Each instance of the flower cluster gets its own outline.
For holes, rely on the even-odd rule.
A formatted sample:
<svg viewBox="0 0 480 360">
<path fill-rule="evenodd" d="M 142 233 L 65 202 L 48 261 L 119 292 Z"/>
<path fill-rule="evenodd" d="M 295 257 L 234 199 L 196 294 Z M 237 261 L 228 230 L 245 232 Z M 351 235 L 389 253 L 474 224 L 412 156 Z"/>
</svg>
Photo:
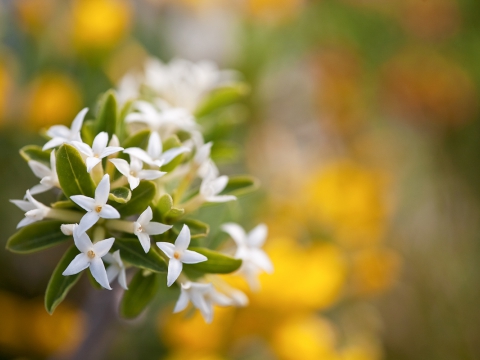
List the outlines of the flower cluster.
<svg viewBox="0 0 480 360">
<path fill-rule="evenodd" d="M 229 104 L 222 100 L 226 91 L 231 101 L 232 94 L 241 95 L 232 72 L 220 71 L 210 62 L 193 63 L 178 59 L 166 65 L 156 60 L 148 60 L 144 74 L 129 74 L 122 80 L 118 90 L 107 92 L 100 101 L 98 113 L 90 119 L 87 107 L 79 112 L 70 126 L 56 125 L 45 131 L 49 139 L 43 147 L 27 146 L 20 151 L 41 183 L 26 191 L 24 200 L 10 200 L 26 214 L 18 225 L 19 230 L 9 239 L 7 247 L 13 251 L 22 253 L 40 250 L 73 239 L 74 244 L 59 262 L 47 288 L 46 307 L 52 313 L 85 268 L 89 268 L 92 276 L 103 288 L 110 289 L 115 278 L 126 291 L 121 305 L 122 315 L 129 317 L 138 315 L 138 299 L 135 290 L 146 283 L 155 289 L 158 273 L 167 273 L 167 286 L 179 285 L 181 294 L 173 312 L 183 311 L 191 301 L 208 323 L 213 319 L 213 306 L 244 306 L 249 301 L 242 292 L 231 287 L 216 274 L 239 273 L 255 288 L 258 272 L 271 272 L 273 268 L 267 255 L 260 249 L 267 236 L 266 225 L 260 225 L 247 235 L 238 224 L 229 223 L 221 227 L 235 241 L 236 249 L 230 255 L 201 246 L 201 238 L 208 235 L 209 226 L 194 217 L 199 208 L 208 203 L 222 203 L 236 201 L 238 195 L 255 188 L 255 180 L 246 176 L 232 177 L 221 175 L 211 156 L 214 142 L 205 140 L 205 131 L 197 120 Z M 32 196 L 51 190 L 58 199 L 48 207 Z M 129 282 L 126 271 L 129 267 L 138 269 Z M 190 247 L 192 239 L 196 246 Z"/>
</svg>

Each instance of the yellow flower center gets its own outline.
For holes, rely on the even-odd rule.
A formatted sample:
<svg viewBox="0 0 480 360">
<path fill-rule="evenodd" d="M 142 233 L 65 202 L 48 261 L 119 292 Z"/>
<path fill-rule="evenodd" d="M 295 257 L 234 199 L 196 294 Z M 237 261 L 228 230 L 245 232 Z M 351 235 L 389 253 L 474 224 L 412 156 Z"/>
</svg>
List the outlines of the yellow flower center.
<svg viewBox="0 0 480 360">
<path fill-rule="evenodd" d="M 98 213 L 100 213 L 102 209 L 102 206 L 99 205 L 95 207 L 95 211 Z"/>
<path fill-rule="evenodd" d="M 95 252 L 93 250 L 89 250 L 87 253 L 87 256 L 91 259 L 93 259 L 95 256 Z"/>
</svg>

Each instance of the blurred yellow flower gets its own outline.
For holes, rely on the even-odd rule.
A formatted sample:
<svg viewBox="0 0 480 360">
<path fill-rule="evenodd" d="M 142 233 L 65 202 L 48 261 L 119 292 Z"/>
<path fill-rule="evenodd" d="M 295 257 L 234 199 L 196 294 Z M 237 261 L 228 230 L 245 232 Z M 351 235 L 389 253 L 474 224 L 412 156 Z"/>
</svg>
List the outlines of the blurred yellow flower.
<svg viewBox="0 0 480 360">
<path fill-rule="evenodd" d="M 48 73 L 40 76 L 30 85 L 30 94 L 27 107 L 27 117 L 31 126 L 34 128 L 48 127 L 55 124 L 66 124 L 71 122 L 81 106 L 81 97 L 79 89 L 73 81 L 68 77 L 64 75 L 56 73 Z"/>
<path fill-rule="evenodd" d="M 82 339 L 86 325 L 84 315 L 77 310 L 65 304 L 58 308 L 53 315 L 46 314 L 42 300 L 26 300 L 7 292 L 0 292 L 0 307 L 2 310 L 2 316 L 0 330 L 0 345 L 5 348 L 13 352 L 17 352 L 40 355 L 46 355 L 54 353 L 60 353 L 67 354 L 74 350 L 79 344 Z"/>
<path fill-rule="evenodd" d="M 388 289 L 394 284 L 398 277 L 401 264 L 401 259 L 399 255 L 392 250 L 381 248 L 362 249 L 353 255 L 352 264 L 352 290 L 356 295 L 363 296 L 367 296 L 376 295 Z"/>
<path fill-rule="evenodd" d="M 272 338 L 272 347 L 280 360 L 296 360 L 300 359 L 305 360 L 341 360 L 336 352 L 335 347 L 336 341 L 333 326 L 326 320 L 314 315 L 306 315 L 308 316 L 296 317 L 288 319 L 274 330 Z"/>
<path fill-rule="evenodd" d="M 342 245 L 350 247 L 360 247 L 377 243 L 380 241 L 385 229 L 388 215 L 388 200 L 385 191 L 385 176 L 348 160 L 343 160 L 332 163 L 311 179 L 304 191 L 305 197 L 305 212 L 311 216 L 329 229 Z"/>
<path fill-rule="evenodd" d="M 246 1 L 248 13 L 255 18 L 263 21 L 280 22 L 294 18 L 300 11 L 303 7 L 305 2 L 304 0 L 250 0 Z"/>
<path fill-rule="evenodd" d="M 13 3 L 17 11 L 19 22 L 24 30 L 35 36 L 40 35 L 48 24 L 52 16 L 55 9 L 55 0 L 18 0 Z"/>
<path fill-rule="evenodd" d="M 132 13 L 132 9 L 125 0 L 79 0 L 75 2 L 73 10 L 73 34 L 75 42 L 79 49 L 84 50 L 108 50 L 114 47 L 126 34 L 129 29 Z"/>
<path fill-rule="evenodd" d="M 5 65 L 1 61 L 0 64 L 0 124 L 1 124 L 6 112 L 7 102 L 8 97 L 11 84 L 11 80 L 9 74 Z"/>
</svg>

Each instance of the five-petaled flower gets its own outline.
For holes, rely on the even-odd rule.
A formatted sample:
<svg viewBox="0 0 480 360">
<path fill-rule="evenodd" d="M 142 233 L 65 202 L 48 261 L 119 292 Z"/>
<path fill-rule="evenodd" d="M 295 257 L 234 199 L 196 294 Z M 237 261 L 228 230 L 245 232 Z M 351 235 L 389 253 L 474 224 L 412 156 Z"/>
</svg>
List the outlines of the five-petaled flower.
<svg viewBox="0 0 480 360">
<path fill-rule="evenodd" d="M 43 146 L 43 150 L 45 150 L 53 148 L 63 144 L 64 143 L 69 143 L 73 141 L 81 141 L 81 137 L 80 133 L 83 122 L 85 116 L 88 111 L 88 108 L 83 108 L 76 116 L 72 123 L 71 128 L 69 128 L 63 125 L 55 125 L 49 128 L 47 135 L 51 137 L 51 140 L 49 141 Z"/>
<path fill-rule="evenodd" d="M 88 236 L 85 232 L 81 231 L 79 226 L 75 226 L 73 233 L 74 241 L 76 246 L 81 253 L 76 256 L 61 275 L 67 276 L 76 274 L 89 267 L 92 275 L 101 286 L 107 289 L 111 290 L 108 279 L 106 270 L 103 262 L 101 258 L 105 256 L 113 245 L 115 239 L 111 238 L 99 241 L 93 244 Z"/>
<path fill-rule="evenodd" d="M 133 224 L 134 228 L 134 233 L 138 238 L 146 254 L 150 249 L 151 244 L 150 239 L 150 235 L 158 235 L 163 233 L 172 228 L 172 225 L 167 225 L 157 222 L 152 222 L 153 215 L 152 210 L 150 205 L 139 217 Z"/>
<path fill-rule="evenodd" d="M 224 175 L 219 177 L 209 176 L 207 175 L 203 180 L 200 186 L 200 195 L 203 200 L 207 202 L 217 203 L 224 202 L 232 201 L 237 199 L 234 195 L 219 195 L 225 188 L 228 183 L 228 176 Z"/>
<path fill-rule="evenodd" d="M 100 132 L 95 138 L 91 148 L 89 145 L 79 141 L 72 141 L 72 144 L 82 153 L 87 156 L 86 160 L 87 172 L 91 172 L 91 171 L 96 165 L 100 163 L 102 159 L 108 156 L 123 150 L 123 147 L 111 146 L 107 146 L 108 140 L 108 132 Z"/>
<path fill-rule="evenodd" d="M 102 259 L 111 265 L 106 269 L 107 277 L 110 284 L 118 275 L 118 282 L 124 290 L 128 290 L 126 279 L 126 274 L 125 267 L 121 259 L 120 254 L 120 250 L 118 250 L 113 253 L 114 254 L 108 253 Z"/>
<path fill-rule="evenodd" d="M 153 180 L 159 178 L 167 173 L 156 170 L 143 170 L 143 162 L 139 159 L 131 155 L 130 158 L 130 165 L 126 160 L 122 159 L 111 159 L 110 162 L 112 162 L 120 173 L 126 177 L 130 186 L 131 190 L 134 190 L 139 184 L 141 180 Z"/>
<path fill-rule="evenodd" d="M 187 225 L 184 225 L 174 244 L 167 242 L 156 242 L 157 246 L 166 254 L 169 259 L 167 282 L 167 286 L 171 286 L 178 278 L 183 268 L 183 263 L 188 264 L 192 264 L 207 261 L 207 257 L 197 252 L 187 250 L 190 243 L 191 236 L 190 235 L 190 230 Z"/>
<path fill-rule="evenodd" d="M 82 218 L 78 227 L 80 231 L 85 231 L 92 227 L 100 218 L 111 219 L 116 219 L 121 217 L 118 211 L 110 205 L 106 204 L 109 196 L 110 186 L 109 175 L 105 174 L 95 190 L 95 199 L 82 195 L 75 195 L 70 197 L 71 200 L 87 211 L 87 212 Z"/>
</svg>

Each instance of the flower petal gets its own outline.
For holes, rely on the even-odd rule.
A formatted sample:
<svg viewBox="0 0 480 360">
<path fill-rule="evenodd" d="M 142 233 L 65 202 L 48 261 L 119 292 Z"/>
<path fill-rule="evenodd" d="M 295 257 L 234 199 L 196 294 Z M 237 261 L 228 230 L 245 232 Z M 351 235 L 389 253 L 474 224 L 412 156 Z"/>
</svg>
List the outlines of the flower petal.
<svg viewBox="0 0 480 360">
<path fill-rule="evenodd" d="M 74 225 L 73 228 L 73 234 L 74 242 L 77 248 L 83 253 L 87 253 L 93 246 L 93 245 L 89 237 L 86 232 L 82 231 L 80 231 L 80 227 L 78 225 Z"/>
<path fill-rule="evenodd" d="M 112 238 L 114 237 L 99 241 L 94 244 L 93 245 L 93 249 L 96 255 L 96 256 L 101 257 L 105 256 L 111 248 L 115 240 L 115 238 Z"/>
<path fill-rule="evenodd" d="M 118 277 L 118 281 L 120 285 L 123 289 L 128 290 L 128 288 L 126 278 L 126 273 L 125 269 L 121 269 Z"/>
<path fill-rule="evenodd" d="M 26 217 L 20 221 L 17 225 L 17 229 L 30 224 L 35 222 L 39 220 L 30 217 Z"/>
<path fill-rule="evenodd" d="M 151 208 L 149 205 L 146 210 L 141 214 L 137 220 L 137 221 L 141 226 L 145 226 L 146 225 L 151 221 L 153 217 L 153 213 Z"/>
<path fill-rule="evenodd" d="M 39 162 L 34 160 L 30 160 L 29 162 L 28 160 L 28 164 L 35 176 L 41 179 L 47 176 L 51 175 L 51 169 L 45 165 Z"/>
<path fill-rule="evenodd" d="M 62 275 L 67 276 L 76 274 L 89 267 L 90 263 L 89 259 L 87 255 L 83 253 L 81 253 L 76 256 L 68 266 L 62 274 Z"/>
<path fill-rule="evenodd" d="M 250 260 L 256 265 L 263 270 L 268 273 L 272 273 L 273 271 L 273 265 L 269 257 L 268 256 L 263 250 L 259 249 L 251 249 L 250 252 Z"/>
<path fill-rule="evenodd" d="M 132 176 L 128 176 L 127 178 L 130 186 L 131 190 L 134 190 L 137 186 L 138 188 L 139 182 L 140 184 L 140 179 L 136 177 Z"/>
<path fill-rule="evenodd" d="M 72 141 L 71 143 L 82 153 L 87 156 L 94 156 L 94 153 L 88 144 L 82 142 L 76 141 Z"/>
<path fill-rule="evenodd" d="M 87 171 L 88 172 L 90 173 L 93 168 L 102 161 L 100 159 L 96 157 L 87 157 L 86 161 Z"/>
<path fill-rule="evenodd" d="M 150 249 L 151 245 L 150 237 L 148 234 L 143 232 L 136 233 L 136 234 L 141 244 L 143 249 L 144 249 L 145 253 L 148 253 Z"/>
<path fill-rule="evenodd" d="M 95 200 L 89 197 L 82 195 L 74 195 L 70 197 L 70 199 L 85 210 L 88 211 L 93 211 L 95 207 Z"/>
<path fill-rule="evenodd" d="M 157 246 L 166 254 L 168 258 L 172 258 L 174 254 L 175 250 L 175 246 L 171 243 L 167 242 L 156 242 Z"/>
<path fill-rule="evenodd" d="M 96 205 L 104 205 L 107 203 L 109 195 L 110 187 L 110 182 L 109 175 L 105 174 L 102 179 L 97 186 L 97 187 L 95 191 L 95 201 Z"/>
<path fill-rule="evenodd" d="M 43 147 L 42 150 L 44 151 L 58 146 L 66 142 L 66 139 L 58 137 L 55 137 L 47 142 Z"/>
<path fill-rule="evenodd" d="M 193 264 L 205 261 L 209 260 L 208 259 L 207 257 L 197 252 L 192 251 L 188 250 L 185 250 L 181 256 L 181 262 L 188 264 Z"/>
<path fill-rule="evenodd" d="M 157 222 L 151 222 L 147 224 L 144 227 L 145 232 L 149 234 L 150 235 L 158 235 L 163 233 L 169 230 L 174 226 L 171 225 L 167 225 Z"/>
<path fill-rule="evenodd" d="M 153 159 L 159 159 L 162 153 L 162 149 L 163 149 L 161 140 L 159 134 L 155 131 L 153 131 L 150 136 L 148 144 L 147 151 L 148 155 Z"/>
<path fill-rule="evenodd" d="M 32 210 L 36 208 L 35 205 L 28 201 L 22 200 L 10 200 L 10 202 L 14 204 L 22 210 L 26 212 Z"/>
<path fill-rule="evenodd" d="M 108 142 L 108 133 L 106 132 L 100 132 L 95 138 L 92 145 L 92 150 L 95 155 L 100 155 L 106 147 Z"/>
<path fill-rule="evenodd" d="M 143 149 L 135 147 L 131 147 L 133 148 L 128 148 L 124 150 L 124 153 L 126 153 L 133 157 L 137 158 L 146 163 L 151 164 L 153 163 L 153 160 Z"/>
<path fill-rule="evenodd" d="M 189 227 L 188 226 L 184 224 L 181 231 L 178 236 L 175 242 L 175 248 L 178 250 L 183 251 L 187 249 L 190 243 L 191 238 L 190 231 Z"/>
<path fill-rule="evenodd" d="M 182 262 L 172 257 L 169 261 L 167 279 L 167 286 L 171 286 L 178 278 L 181 272 L 183 267 Z"/>
<path fill-rule="evenodd" d="M 173 311 L 173 313 L 177 313 L 182 311 L 187 307 L 189 302 L 189 298 L 187 293 L 186 291 L 182 289 L 180 296 L 177 302 Z"/>
<path fill-rule="evenodd" d="M 265 242 L 266 238 L 267 238 L 268 228 L 265 224 L 260 224 L 250 231 L 247 237 L 247 245 L 250 247 L 255 247 L 257 248 L 262 247 Z"/>
<path fill-rule="evenodd" d="M 205 201 L 213 203 L 220 203 L 232 201 L 237 200 L 237 199 L 235 196 L 231 195 L 218 195 L 216 196 L 209 196 L 205 198 Z"/>
<path fill-rule="evenodd" d="M 142 170 L 138 172 L 138 177 L 139 179 L 152 180 L 156 179 L 166 174 L 166 172 L 162 172 L 157 170 Z"/>
<path fill-rule="evenodd" d="M 109 161 L 114 164 L 114 165 L 121 174 L 125 176 L 129 176 L 130 174 L 130 167 L 127 161 L 123 159 L 110 159 Z"/>
<path fill-rule="evenodd" d="M 111 146 L 106 148 L 99 154 L 100 158 L 103 158 L 111 155 L 115 153 L 119 152 L 123 150 L 123 147 L 115 147 Z"/>
<path fill-rule="evenodd" d="M 90 271 L 92 275 L 99 284 L 103 287 L 109 290 L 111 290 L 108 279 L 105 267 L 103 262 L 100 257 L 97 256 L 91 261 L 90 266 Z"/>
<path fill-rule="evenodd" d="M 76 133 L 80 132 L 84 119 L 85 116 L 88 111 L 88 108 L 84 108 L 77 114 L 72 123 L 71 128 L 71 132 Z"/>
<path fill-rule="evenodd" d="M 115 219 L 120 218 L 120 213 L 112 206 L 107 204 L 102 207 L 102 209 L 99 214 L 100 216 L 101 217 L 107 219 Z"/>
<path fill-rule="evenodd" d="M 186 147 L 176 147 L 178 148 L 173 148 L 166 151 L 165 151 L 161 157 L 162 161 L 163 159 L 163 164 L 167 164 L 169 163 L 175 158 L 179 155 L 190 151 L 190 149 Z"/>
<path fill-rule="evenodd" d="M 52 189 L 52 186 L 40 183 L 34 186 L 30 189 L 30 193 L 33 195 L 39 194 L 49 190 Z"/>
<path fill-rule="evenodd" d="M 120 272 L 120 268 L 119 267 L 115 265 L 110 265 L 106 270 L 107 278 L 109 283 L 110 283 L 118 276 Z"/>
<path fill-rule="evenodd" d="M 233 223 L 226 223 L 221 226 L 221 229 L 225 232 L 230 235 L 237 245 L 238 246 L 246 246 L 247 236 L 244 230 L 240 225 Z"/>
<path fill-rule="evenodd" d="M 90 211 L 85 214 L 80 221 L 79 226 L 79 231 L 84 232 L 91 228 L 99 219 L 99 217 L 98 213 L 94 211 Z"/>
</svg>

